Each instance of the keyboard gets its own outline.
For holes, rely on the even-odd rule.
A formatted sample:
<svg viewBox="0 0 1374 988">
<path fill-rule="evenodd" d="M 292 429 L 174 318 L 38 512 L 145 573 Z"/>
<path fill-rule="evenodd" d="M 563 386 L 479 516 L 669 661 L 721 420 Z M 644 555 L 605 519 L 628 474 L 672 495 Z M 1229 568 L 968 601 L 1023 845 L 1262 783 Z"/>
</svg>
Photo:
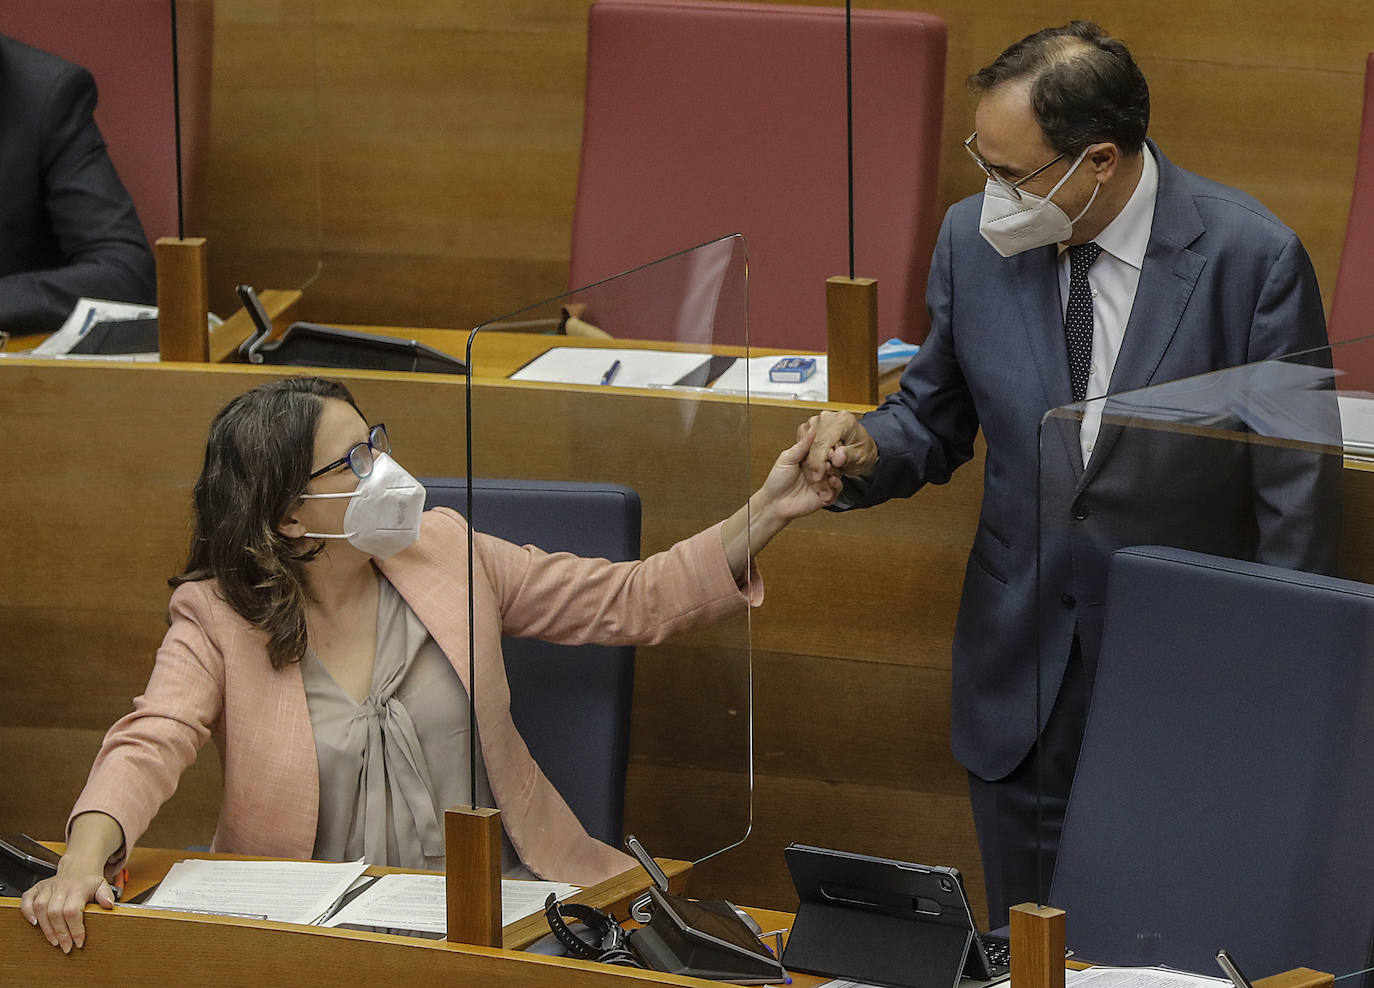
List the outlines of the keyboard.
<svg viewBox="0 0 1374 988">
<path fill-rule="evenodd" d="M 989 934 L 976 934 L 983 948 L 989 967 L 994 974 L 1009 970 L 1010 958 L 1010 943 L 1008 938 Z"/>
</svg>

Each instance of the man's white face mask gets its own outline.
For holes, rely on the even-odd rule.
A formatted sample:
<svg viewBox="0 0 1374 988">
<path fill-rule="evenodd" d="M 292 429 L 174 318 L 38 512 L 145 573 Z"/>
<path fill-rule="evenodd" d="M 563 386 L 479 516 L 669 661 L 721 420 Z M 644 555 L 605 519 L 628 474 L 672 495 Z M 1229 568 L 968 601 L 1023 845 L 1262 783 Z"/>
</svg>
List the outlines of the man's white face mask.
<svg viewBox="0 0 1374 988">
<path fill-rule="evenodd" d="M 1067 241 L 1072 237 L 1073 226 L 1090 208 L 1101 186 L 1096 184 L 1088 203 L 1073 220 L 1051 199 L 1069 179 L 1087 155 L 1086 147 L 1068 171 L 1044 198 L 1022 190 L 1020 201 L 990 177 L 985 186 L 979 230 L 985 240 L 1005 258 L 1033 249 Z"/>
</svg>

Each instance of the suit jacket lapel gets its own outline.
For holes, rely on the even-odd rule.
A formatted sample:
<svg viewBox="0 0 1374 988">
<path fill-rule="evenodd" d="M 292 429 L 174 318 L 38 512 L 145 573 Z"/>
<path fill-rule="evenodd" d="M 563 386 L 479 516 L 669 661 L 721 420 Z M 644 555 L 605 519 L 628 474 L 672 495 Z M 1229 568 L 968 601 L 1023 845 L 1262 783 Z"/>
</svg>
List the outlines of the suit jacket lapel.
<svg viewBox="0 0 1374 988">
<path fill-rule="evenodd" d="M 1047 410 L 1071 403 L 1073 398 L 1063 331 L 1063 313 L 1060 297 L 1056 247 L 1050 246 L 1015 255 L 1008 260 L 1022 318 L 1041 384 Z M 1076 444 L 1076 429 L 1054 429 L 1060 438 L 1060 445 L 1076 477 L 1083 471 L 1082 458 Z"/>
<path fill-rule="evenodd" d="M 1188 248 L 1206 231 L 1193 199 L 1181 186 L 1178 171 L 1150 141 L 1147 149 L 1154 153 L 1159 167 L 1159 185 L 1149 241 L 1123 343 L 1115 365 L 1108 390 L 1109 395 L 1136 390 L 1151 384 L 1166 351 L 1172 343 L 1207 259 Z M 1111 412 L 1111 399 L 1107 399 L 1103 424 L 1093 452 L 1079 486 L 1080 490 L 1095 476 L 1123 429 L 1104 420 Z"/>
</svg>

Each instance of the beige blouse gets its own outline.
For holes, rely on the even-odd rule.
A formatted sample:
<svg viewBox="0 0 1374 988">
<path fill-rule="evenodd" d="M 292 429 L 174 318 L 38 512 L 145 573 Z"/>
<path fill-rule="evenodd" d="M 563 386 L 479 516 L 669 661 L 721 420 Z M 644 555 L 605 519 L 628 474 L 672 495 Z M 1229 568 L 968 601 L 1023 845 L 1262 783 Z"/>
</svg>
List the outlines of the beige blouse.
<svg viewBox="0 0 1374 988">
<path fill-rule="evenodd" d="M 347 861 L 362 859 L 370 864 L 433 870 L 444 869 L 443 808 L 472 803 L 468 761 L 473 740 L 467 694 L 454 669 L 418 617 L 386 579 L 380 577 L 376 653 L 370 693 L 360 704 L 350 698 L 309 648 L 300 663 L 319 764 L 320 794 L 314 857 L 320 860 Z M 534 878 L 522 864 L 503 832 L 503 874 L 507 877 Z M 477 804 L 494 806 L 479 743 L 477 747 Z"/>
</svg>

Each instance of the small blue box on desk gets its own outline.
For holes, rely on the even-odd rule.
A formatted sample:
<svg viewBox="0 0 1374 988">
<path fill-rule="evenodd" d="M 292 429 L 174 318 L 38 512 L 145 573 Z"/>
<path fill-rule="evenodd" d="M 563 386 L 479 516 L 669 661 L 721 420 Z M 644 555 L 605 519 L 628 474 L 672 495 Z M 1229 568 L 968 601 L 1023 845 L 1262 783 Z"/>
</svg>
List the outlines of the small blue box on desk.
<svg viewBox="0 0 1374 988">
<path fill-rule="evenodd" d="M 788 357 L 779 359 L 769 370 L 769 381 L 776 383 L 798 383 L 807 380 L 816 371 L 816 362 L 814 358 Z"/>
</svg>

